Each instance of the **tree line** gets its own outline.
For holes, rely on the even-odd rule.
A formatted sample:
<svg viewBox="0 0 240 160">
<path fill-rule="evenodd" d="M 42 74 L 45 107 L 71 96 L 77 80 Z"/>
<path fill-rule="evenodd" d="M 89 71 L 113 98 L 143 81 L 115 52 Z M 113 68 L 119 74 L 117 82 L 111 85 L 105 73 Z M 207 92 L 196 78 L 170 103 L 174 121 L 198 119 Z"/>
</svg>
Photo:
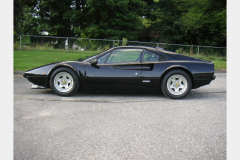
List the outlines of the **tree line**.
<svg viewBox="0 0 240 160">
<path fill-rule="evenodd" d="M 120 40 L 124 39 L 142 41 L 165 43 L 187 44 L 194 45 L 208 45 L 226 47 L 226 0 L 60 0 L 14 0 L 14 34 L 40 35 L 43 31 L 47 31 L 50 35 L 64 37 L 93 38 L 104 39 L 116 39 Z"/>
</svg>

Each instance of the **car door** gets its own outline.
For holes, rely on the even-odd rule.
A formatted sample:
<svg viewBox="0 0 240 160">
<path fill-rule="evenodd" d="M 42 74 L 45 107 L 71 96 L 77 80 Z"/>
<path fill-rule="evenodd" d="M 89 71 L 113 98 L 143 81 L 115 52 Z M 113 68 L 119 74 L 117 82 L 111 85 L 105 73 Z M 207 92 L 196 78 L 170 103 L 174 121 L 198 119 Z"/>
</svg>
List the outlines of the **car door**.
<svg viewBox="0 0 240 160">
<path fill-rule="evenodd" d="M 86 67 L 85 78 L 85 82 L 88 83 L 92 83 L 101 85 L 102 84 L 112 85 L 113 84 L 132 85 L 136 85 L 140 83 L 140 79 L 139 79 L 141 72 L 141 65 L 140 61 L 142 56 L 143 50 L 144 49 L 128 48 L 121 48 L 119 49 L 115 49 L 110 52 L 99 58 L 98 59 L 98 63 L 95 65 L 88 64 Z"/>
<path fill-rule="evenodd" d="M 165 57 L 164 57 L 161 55 L 148 50 L 145 50 L 142 60 L 142 70 L 141 74 L 140 79 L 141 86 L 159 86 L 160 82 L 161 72 L 159 69 L 159 65 L 160 66 L 162 61 L 166 60 Z"/>
</svg>

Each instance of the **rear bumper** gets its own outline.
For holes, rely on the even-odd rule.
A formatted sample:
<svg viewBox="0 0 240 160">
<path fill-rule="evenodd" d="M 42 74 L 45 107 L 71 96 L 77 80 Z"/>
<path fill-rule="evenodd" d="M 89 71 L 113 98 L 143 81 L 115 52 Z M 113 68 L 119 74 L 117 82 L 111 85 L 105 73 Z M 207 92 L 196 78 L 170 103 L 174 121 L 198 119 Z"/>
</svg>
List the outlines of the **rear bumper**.
<svg viewBox="0 0 240 160">
<path fill-rule="evenodd" d="M 214 75 L 209 79 L 214 80 L 215 80 L 216 76 Z"/>
<path fill-rule="evenodd" d="M 215 77 L 214 73 L 203 73 L 195 75 L 193 82 L 192 90 L 193 89 L 195 89 L 205 85 L 207 85 L 211 83 L 211 81 L 216 79 L 216 75 Z"/>
</svg>

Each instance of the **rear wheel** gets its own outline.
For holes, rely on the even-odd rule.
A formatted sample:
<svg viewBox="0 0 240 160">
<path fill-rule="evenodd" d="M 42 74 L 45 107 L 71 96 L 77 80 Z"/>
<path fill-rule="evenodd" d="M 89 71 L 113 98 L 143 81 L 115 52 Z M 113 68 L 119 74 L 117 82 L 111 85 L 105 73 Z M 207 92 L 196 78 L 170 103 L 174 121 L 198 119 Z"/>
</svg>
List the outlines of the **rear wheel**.
<svg viewBox="0 0 240 160">
<path fill-rule="evenodd" d="M 72 95 L 77 92 L 77 91 L 79 87 L 79 80 L 75 72 L 69 68 L 63 67 L 55 70 L 51 76 L 50 81 L 50 85 L 53 91 L 57 94 L 61 96 L 68 96 Z"/>
<path fill-rule="evenodd" d="M 169 71 L 163 78 L 161 86 L 163 92 L 165 96 L 170 97 L 168 98 L 179 99 L 185 97 L 190 91 L 192 87 L 192 82 L 190 77 L 186 72 L 182 70 L 177 69 L 175 70 Z"/>
</svg>

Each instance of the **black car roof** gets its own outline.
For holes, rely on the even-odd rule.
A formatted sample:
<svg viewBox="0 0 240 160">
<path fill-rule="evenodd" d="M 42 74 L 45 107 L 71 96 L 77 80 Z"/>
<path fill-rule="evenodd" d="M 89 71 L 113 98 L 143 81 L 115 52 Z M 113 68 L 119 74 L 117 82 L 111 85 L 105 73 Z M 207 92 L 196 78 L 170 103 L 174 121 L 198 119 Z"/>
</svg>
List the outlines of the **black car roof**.
<svg viewBox="0 0 240 160">
<path fill-rule="evenodd" d="M 151 49 L 155 49 L 156 51 L 156 48 L 147 46 L 118 46 L 113 48 L 138 48 Z"/>
<path fill-rule="evenodd" d="M 156 47 L 142 46 L 118 46 L 113 48 L 135 48 L 148 49 L 158 51 L 169 54 L 179 54 L 177 53 L 165 50 L 162 48 Z"/>
</svg>

